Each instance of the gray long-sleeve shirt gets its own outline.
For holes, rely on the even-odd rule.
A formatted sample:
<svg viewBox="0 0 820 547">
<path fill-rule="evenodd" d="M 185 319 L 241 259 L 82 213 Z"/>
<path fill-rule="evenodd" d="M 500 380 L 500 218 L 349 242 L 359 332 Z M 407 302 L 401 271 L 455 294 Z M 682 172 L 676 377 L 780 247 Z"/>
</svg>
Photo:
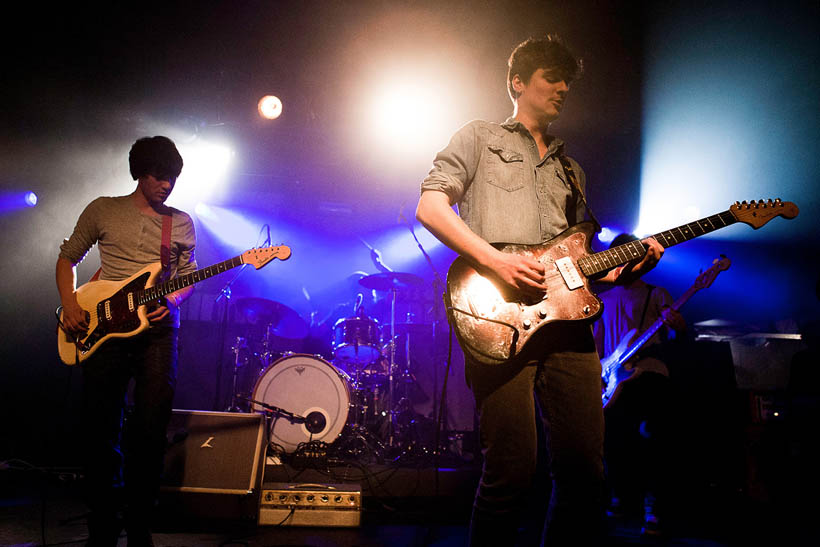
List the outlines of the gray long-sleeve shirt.
<svg viewBox="0 0 820 547">
<path fill-rule="evenodd" d="M 100 197 L 91 202 L 81 214 L 71 236 L 62 243 L 59 256 L 75 265 L 82 261 L 94 244 L 98 244 L 102 270 L 99 279 L 117 281 L 126 279 L 149 264 L 160 262 L 160 251 L 162 231 L 162 218 L 142 214 L 134 203 L 132 195 L 115 197 Z M 172 207 L 172 222 L 169 268 L 169 279 L 196 271 L 195 248 L 196 239 L 193 221 L 189 215 Z M 178 312 L 172 312 L 170 319 L 162 324 L 179 326 Z"/>
<path fill-rule="evenodd" d="M 468 123 L 455 134 L 446 148 L 437 154 L 432 169 L 422 183 L 421 191 L 436 190 L 445 192 L 458 207 L 459 214 L 471 230 L 484 239 L 492 243 L 537 244 L 552 238 L 584 218 L 584 207 L 562 167 L 557 155 L 563 154 L 564 143 L 556 137 L 552 140 L 544 157 L 540 157 L 536 143 L 526 128 L 517 120 L 510 118 L 502 124 L 478 120 Z M 570 158 L 571 165 L 577 175 L 580 188 L 585 191 L 585 176 L 579 165 Z"/>
</svg>

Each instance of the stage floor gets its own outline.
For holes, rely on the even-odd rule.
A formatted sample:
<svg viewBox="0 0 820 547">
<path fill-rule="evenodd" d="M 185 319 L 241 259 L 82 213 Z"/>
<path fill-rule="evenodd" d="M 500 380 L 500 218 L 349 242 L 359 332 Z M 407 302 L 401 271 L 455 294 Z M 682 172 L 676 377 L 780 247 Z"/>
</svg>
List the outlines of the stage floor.
<svg viewBox="0 0 820 547">
<path fill-rule="evenodd" d="M 453 546 L 466 544 L 471 498 L 478 472 L 475 468 L 439 469 L 438 496 L 435 490 L 435 469 L 389 468 L 384 466 L 367 470 L 372 480 L 379 476 L 381 493 L 369 492 L 373 487 L 363 488 L 361 525 L 351 528 L 276 526 L 261 526 L 252 521 L 189 518 L 165 513 L 155 532 L 154 541 L 157 546 L 221 546 L 225 545 L 334 547 L 339 546 Z M 83 545 L 87 536 L 85 507 L 81 500 L 80 487 L 73 469 L 57 470 L 45 471 L 0 470 L 0 545 Z M 728 505 L 713 498 L 669 520 L 665 537 L 661 538 L 641 536 L 641 520 L 636 517 L 609 518 L 609 545 L 729 546 L 767 543 L 796 545 L 805 544 L 796 524 L 770 507 L 745 504 Z M 328 476 L 324 471 L 308 470 L 289 477 L 301 483 Z M 278 479 L 294 470 L 281 468 L 277 471 L 266 470 L 266 479 Z M 519 539 L 518 545 L 530 545 L 534 542 L 525 537 Z M 118 545 L 126 546 L 127 540 L 123 533 Z M 391 488 L 402 495 L 389 495 Z"/>
</svg>

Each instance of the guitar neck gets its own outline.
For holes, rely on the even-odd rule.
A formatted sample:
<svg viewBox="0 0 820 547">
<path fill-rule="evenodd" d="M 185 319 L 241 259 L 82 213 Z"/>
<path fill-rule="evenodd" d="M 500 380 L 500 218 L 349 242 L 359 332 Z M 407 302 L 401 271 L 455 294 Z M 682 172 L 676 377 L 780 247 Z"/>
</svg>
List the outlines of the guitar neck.
<svg viewBox="0 0 820 547">
<path fill-rule="evenodd" d="M 737 218 L 728 210 L 651 236 L 665 248 L 679 244 L 728 226 L 737 222 Z M 639 241 L 633 241 L 605 251 L 591 254 L 581 258 L 577 261 L 583 273 L 588 277 L 598 274 L 642 257 L 646 251 L 643 244 Z"/>
<path fill-rule="evenodd" d="M 195 271 L 190 273 L 167 281 L 145 289 L 137 293 L 138 305 L 142 305 L 160 298 L 166 295 L 237 267 L 245 263 L 240 255 L 227 260 Z"/>
<path fill-rule="evenodd" d="M 618 359 L 617 366 L 621 365 L 627 361 L 645 344 L 654 336 L 663 324 L 663 318 L 659 316 L 653 323 Z M 695 286 L 691 286 L 679 299 L 672 304 L 671 308 L 677 311 L 700 289 Z"/>
</svg>

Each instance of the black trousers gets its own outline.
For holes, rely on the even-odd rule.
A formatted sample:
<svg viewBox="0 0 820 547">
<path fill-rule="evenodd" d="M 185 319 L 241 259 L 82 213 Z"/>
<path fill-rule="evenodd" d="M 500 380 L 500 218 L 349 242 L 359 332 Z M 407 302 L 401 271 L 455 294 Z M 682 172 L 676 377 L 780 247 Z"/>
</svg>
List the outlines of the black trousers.
<svg viewBox="0 0 820 547">
<path fill-rule="evenodd" d="M 514 545 L 525 500 L 547 508 L 542 540 L 545 545 L 599 544 L 603 533 L 603 458 L 604 422 L 601 399 L 601 368 L 589 325 L 552 325 L 540 338 L 531 340 L 519 358 L 504 364 L 492 366 L 482 365 L 467 359 L 466 368 L 467 380 L 474 394 L 479 415 L 480 439 L 484 461 L 481 478 L 476 494 L 470 528 L 470 545 Z M 546 459 L 552 485 L 549 493 L 532 492 L 539 457 Z M 546 454 L 538 455 L 538 426 L 543 427 Z"/>
<path fill-rule="evenodd" d="M 612 496 L 619 498 L 626 510 L 634 510 L 640 507 L 647 495 L 656 501 L 655 511 L 663 514 L 669 491 L 672 449 L 671 445 L 673 394 L 669 378 L 659 373 L 647 371 L 634 379 L 624 382 L 621 393 L 607 408 L 605 413 L 606 425 L 605 452 L 608 485 Z"/>
<path fill-rule="evenodd" d="M 83 391 L 86 495 L 90 510 L 89 525 L 90 544 L 97 545 L 115 544 L 120 527 L 117 523 L 118 512 L 123 511 L 130 545 L 139 543 L 139 538 L 150 538 L 151 521 L 162 469 L 167 427 L 170 418 L 176 381 L 178 329 L 170 327 L 153 327 L 136 337 L 125 339 L 110 339 L 83 366 L 84 387 Z M 133 377 L 133 410 L 125 421 L 124 414 L 128 386 Z"/>
</svg>

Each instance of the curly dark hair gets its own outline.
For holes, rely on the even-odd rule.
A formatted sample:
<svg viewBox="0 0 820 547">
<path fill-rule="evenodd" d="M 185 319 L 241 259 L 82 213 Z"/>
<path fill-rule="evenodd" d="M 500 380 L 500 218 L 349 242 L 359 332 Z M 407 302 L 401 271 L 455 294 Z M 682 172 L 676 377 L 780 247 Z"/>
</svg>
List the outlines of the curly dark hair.
<svg viewBox="0 0 820 547">
<path fill-rule="evenodd" d="M 517 74 L 523 82 L 528 82 L 535 71 L 540 68 L 550 71 L 557 78 L 569 84 L 580 77 L 583 71 L 583 62 L 572 54 L 560 38 L 553 33 L 541 39 L 528 38 L 514 49 L 508 60 L 507 86 L 510 97 L 513 102 L 517 101 L 518 95 L 512 85 L 512 79 Z"/>
<path fill-rule="evenodd" d="M 130 172 L 134 180 L 145 175 L 152 175 L 159 179 L 175 181 L 181 172 L 183 165 L 183 160 L 174 143 L 169 138 L 161 136 L 139 138 L 132 146 L 129 155 L 129 162 Z"/>
</svg>

